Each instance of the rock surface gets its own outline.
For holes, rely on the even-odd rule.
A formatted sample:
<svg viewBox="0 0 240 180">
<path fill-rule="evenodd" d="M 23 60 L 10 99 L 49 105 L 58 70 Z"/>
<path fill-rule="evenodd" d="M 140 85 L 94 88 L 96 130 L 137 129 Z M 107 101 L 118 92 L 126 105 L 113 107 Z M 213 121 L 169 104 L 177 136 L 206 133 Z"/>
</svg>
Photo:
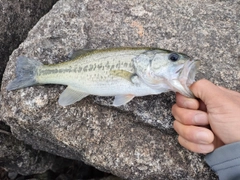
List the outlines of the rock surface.
<svg viewBox="0 0 240 180">
<path fill-rule="evenodd" d="M 25 175 L 27 175 L 30 173 L 37 173 L 44 172 L 49 169 L 50 169 L 54 162 L 56 157 L 45 152 L 41 152 L 36 150 L 32 150 L 31 146 L 27 146 L 22 142 L 16 139 L 16 138 L 6 131 L 1 130 L 0 137 L 1 146 L 0 157 L 0 167 L 4 167 L 8 169 L 20 169 L 17 173 Z M 28 159 L 28 161 L 24 161 L 24 159 Z M 37 161 L 38 163 L 35 162 Z"/>
<path fill-rule="evenodd" d="M 120 2 L 109 0 L 104 1 L 88 0 L 60 0 L 47 15 L 43 17 L 29 33 L 27 38 L 11 56 L 3 78 L 2 89 L 1 114 L 3 121 L 9 125 L 14 136 L 36 149 L 45 151 L 71 159 L 81 160 L 103 171 L 112 173 L 120 177 L 128 179 L 216 179 L 215 175 L 204 162 L 203 157 L 183 149 L 177 142 L 177 137 L 171 126 L 173 120 L 170 110 L 171 106 L 174 102 L 174 94 L 172 93 L 136 98 L 124 107 L 116 108 L 108 106 L 113 99 L 92 96 L 66 108 L 60 107 L 57 102 L 59 95 L 63 90 L 64 86 L 52 85 L 32 87 L 15 91 L 7 92 L 5 88 L 8 82 L 14 78 L 15 60 L 18 55 L 24 55 L 38 59 L 44 63 L 50 64 L 65 61 L 70 51 L 83 48 L 98 48 L 128 46 L 151 46 L 183 52 L 201 60 L 202 64 L 197 78 L 207 78 L 217 84 L 239 91 L 240 63 L 238 55 L 239 45 L 237 20 L 238 22 L 239 2 L 233 0 L 227 1 L 203 1 L 197 0 L 169 1 L 165 0 L 157 1 L 146 0 L 132 1 L 124 0 Z"/>
<path fill-rule="evenodd" d="M 0 62 L 0 83 L 1 85 L 2 76 L 6 65 L 10 55 L 27 36 L 28 31 L 32 28 L 43 15 L 49 11 L 52 6 L 57 0 L 42 0 L 37 2 L 30 0 L 15 1 L 1 0 L 0 3 Z M 56 156 L 34 150 L 29 146 L 24 145 L 23 142 L 16 139 L 12 136 L 8 127 L 4 123 L 0 122 L 0 140 L 1 144 L 0 153 L 0 165 L 11 170 L 16 170 L 17 173 L 25 174 L 34 173 L 39 173 L 45 171 L 51 167 L 53 163 Z M 38 163 L 36 163 L 36 159 L 38 159 Z M 0 121 L 2 120 L 0 117 Z"/>
<path fill-rule="evenodd" d="M 37 1 L 31 0 L 11 1 L 7 0 L 1 0 L 0 3 L 0 46 L 0 81 L 1 81 L 4 70 L 10 55 L 14 49 L 16 49 L 18 46 L 27 36 L 28 31 L 33 27 L 42 16 L 50 10 L 52 6 L 58 0 L 41 0 Z"/>
<path fill-rule="evenodd" d="M 87 165 L 80 161 L 72 160 L 61 157 L 45 152 L 39 150 L 35 150 L 30 146 L 25 144 L 21 141 L 17 140 L 9 131 L 9 127 L 0 122 L 0 128 L 1 126 L 0 135 L 0 141 L 1 145 L 0 154 L 0 180 L 11 178 L 9 179 L 16 180 L 21 178 L 24 179 L 30 179 L 34 178 L 37 179 L 52 180 L 56 179 L 60 180 L 85 179 L 110 177 L 115 178 L 107 174 Z M 8 170 L 8 173 L 5 173 L 1 167 L 3 167 Z"/>
</svg>

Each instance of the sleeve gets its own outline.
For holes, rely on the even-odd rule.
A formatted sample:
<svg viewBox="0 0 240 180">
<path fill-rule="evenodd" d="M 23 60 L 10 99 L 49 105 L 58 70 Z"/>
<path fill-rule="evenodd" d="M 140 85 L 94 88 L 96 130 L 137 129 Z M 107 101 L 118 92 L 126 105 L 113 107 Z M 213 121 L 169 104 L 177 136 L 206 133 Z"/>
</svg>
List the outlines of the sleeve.
<svg viewBox="0 0 240 180">
<path fill-rule="evenodd" d="M 236 143 L 229 144 L 216 149 L 211 153 L 205 156 L 205 160 L 212 170 L 214 170 L 219 177 L 220 180 L 235 180 L 240 179 L 240 142 L 236 142 Z"/>
</svg>

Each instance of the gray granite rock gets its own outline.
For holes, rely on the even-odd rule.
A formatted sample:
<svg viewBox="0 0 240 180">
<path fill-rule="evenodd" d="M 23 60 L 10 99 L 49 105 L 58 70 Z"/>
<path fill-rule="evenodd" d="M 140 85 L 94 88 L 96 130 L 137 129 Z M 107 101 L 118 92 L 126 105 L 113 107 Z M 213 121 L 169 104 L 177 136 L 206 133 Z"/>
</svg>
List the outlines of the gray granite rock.
<svg viewBox="0 0 240 180">
<path fill-rule="evenodd" d="M 1 171 L 3 166 L 8 172 L 8 177 L 11 179 L 23 179 L 23 176 L 29 176 L 25 178 L 28 179 L 30 175 L 36 179 L 52 180 L 55 179 L 65 179 L 59 177 L 66 175 L 68 180 L 82 178 L 88 179 L 93 178 L 97 178 L 104 177 L 104 173 L 97 170 L 94 167 L 88 166 L 82 162 L 61 157 L 45 152 L 39 150 L 35 150 L 30 146 L 21 141 L 16 139 L 9 131 L 9 127 L 7 127 L 4 123 L 0 121 L 0 141 L 1 145 L 0 154 L 0 180 L 6 179 Z"/>
<path fill-rule="evenodd" d="M 0 133 L 1 150 L 0 153 L 0 167 L 4 167 L 11 171 L 12 177 L 14 173 L 15 174 L 18 174 L 27 175 L 35 173 L 42 173 L 51 168 L 55 161 L 56 157 L 56 156 L 50 154 L 45 152 L 43 152 L 36 150 L 32 150 L 31 146 L 27 145 L 26 145 L 22 142 L 18 140 L 13 136 L 6 130 L 1 130 Z M 1 127 L 5 126 L 1 122 Z"/>
<path fill-rule="evenodd" d="M 201 60 L 202 65 L 196 79 L 206 78 L 217 84 L 235 90 L 239 90 L 239 57 L 238 22 L 239 2 L 233 0 L 225 1 L 207 1 L 197 0 L 169 1 L 165 0 L 157 1 L 146 0 L 132 1 L 124 0 L 120 2 L 111 0 L 100 1 L 92 0 L 60 0 L 47 15 L 43 17 L 29 33 L 27 38 L 11 56 L 3 78 L 2 88 L 1 115 L 3 120 L 10 126 L 13 133 L 16 137 L 34 148 L 72 159 L 81 160 L 103 171 L 109 172 L 126 179 L 217 179 L 205 163 L 202 156 L 190 152 L 181 147 L 177 142 L 177 137 L 172 128 L 172 118 L 170 110 L 174 100 L 174 94 L 172 93 L 136 98 L 124 107 L 116 108 L 109 106 L 113 98 L 106 98 L 91 96 L 75 104 L 65 108 L 59 106 L 57 100 L 64 87 L 56 85 L 37 86 L 9 92 L 5 88 L 8 82 L 14 78 L 15 61 L 17 56 L 24 55 L 38 59 L 43 63 L 50 64 L 66 61 L 69 53 L 73 50 L 84 48 L 100 48 L 126 46 L 153 46 L 183 52 L 193 57 Z"/>
<path fill-rule="evenodd" d="M 17 1 L 1 0 L 0 3 L 0 60 L 0 81 L 1 81 L 4 70 L 8 60 L 13 50 L 17 48 L 18 46 L 27 36 L 28 31 L 33 27 L 40 18 L 50 10 L 52 6 L 58 0 L 41 0 L 37 1 L 33 0 L 25 0 Z"/>
<path fill-rule="evenodd" d="M 0 85 L 2 79 L 3 73 L 10 55 L 27 36 L 28 31 L 33 27 L 40 18 L 42 16 L 50 10 L 52 6 L 57 0 L 42 0 L 37 2 L 35 1 L 24 0 L 20 1 L 15 1 L 1 0 L 0 3 L 0 64 Z M 31 150 L 31 147 L 25 145 L 21 142 L 13 137 L 9 131 L 4 129 L 8 128 L 1 121 L 0 124 L 0 139 L 1 143 L 0 152 L 0 165 L 11 170 L 15 170 L 19 173 L 25 174 L 34 173 L 40 173 L 50 168 L 53 162 L 52 161 L 55 157 L 54 155 L 50 155 L 46 153 L 40 152 L 35 150 Z M 37 159 L 39 160 L 37 164 L 31 164 Z M 0 117 L 0 121 L 3 120 Z"/>
</svg>

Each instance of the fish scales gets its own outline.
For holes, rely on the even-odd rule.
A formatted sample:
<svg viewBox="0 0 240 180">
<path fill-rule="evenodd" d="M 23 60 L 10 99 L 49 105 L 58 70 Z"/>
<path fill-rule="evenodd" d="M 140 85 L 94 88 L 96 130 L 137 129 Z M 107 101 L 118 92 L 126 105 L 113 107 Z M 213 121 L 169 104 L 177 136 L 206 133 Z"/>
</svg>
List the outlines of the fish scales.
<svg viewBox="0 0 240 180">
<path fill-rule="evenodd" d="M 17 60 L 16 69 L 16 78 L 7 86 L 7 90 L 14 90 L 38 84 L 60 84 L 67 85 L 67 87 L 60 96 L 59 101 L 59 105 L 66 106 L 72 104 L 91 94 L 101 96 L 115 96 L 113 104 L 115 106 L 123 105 L 132 100 L 136 96 L 143 96 L 153 94 L 159 94 L 170 90 L 181 93 L 186 96 L 190 97 L 194 97 L 188 86 L 193 83 L 197 69 L 200 63 L 196 60 L 192 60 L 187 55 L 157 48 L 111 48 L 113 49 L 93 50 L 81 50 L 73 54 L 72 60 L 57 64 L 48 65 L 44 65 L 38 61 L 24 56 L 19 56 Z"/>
<path fill-rule="evenodd" d="M 135 50 L 126 50 L 123 52 L 116 51 L 94 53 L 90 55 L 86 56 L 80 56 L 80 57 L 68 62 L 55 65 L 50 65 L 40 66 L 37 72 L 36 79 L 38 83 L 43 84 L 62 84 L 72 86 L 80 89 L 85 92 L 86 91 L 91 94 L 102 95 L 108 95 L 106 96 L 114 95 L 117 89 L 121 88 L 123 92 L 118 92 L 121 94 L 126 93 L 125 91 L 133 88 L 133 93 L 140 90 L 139 88 L 133 85 L 133 83 L 122 78 L 111 74 L 111 71 L 118 70 L 124 70 L 134 74 L 134 69 L 132 59 L 147 50 L 141 49 L 137 51 Z M 148 87 L 145 88 L 149 89 Z"/>
</svg>

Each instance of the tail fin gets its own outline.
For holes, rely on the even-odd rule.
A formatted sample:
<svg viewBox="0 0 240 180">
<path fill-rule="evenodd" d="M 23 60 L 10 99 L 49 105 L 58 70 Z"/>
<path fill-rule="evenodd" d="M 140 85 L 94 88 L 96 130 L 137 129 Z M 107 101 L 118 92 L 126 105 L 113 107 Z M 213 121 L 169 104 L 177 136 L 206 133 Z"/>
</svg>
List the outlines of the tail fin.
<svg viewBox="0 0 240 180">
<path fill-rule="evenodd" d="M 24 56 L 19 56 L 17 60 L 16 69 L 16 76 L 14 80 L 10 83 L 8 84 L 7 89 L 8 91 L 22 88 L 34 85 L 38 84 L 37 83 L 37 81 L 35 79 L 35 75 L 38 67 L 42 65 L 43 64 L 33 59 L 30 59 Z"/>
</svg>

